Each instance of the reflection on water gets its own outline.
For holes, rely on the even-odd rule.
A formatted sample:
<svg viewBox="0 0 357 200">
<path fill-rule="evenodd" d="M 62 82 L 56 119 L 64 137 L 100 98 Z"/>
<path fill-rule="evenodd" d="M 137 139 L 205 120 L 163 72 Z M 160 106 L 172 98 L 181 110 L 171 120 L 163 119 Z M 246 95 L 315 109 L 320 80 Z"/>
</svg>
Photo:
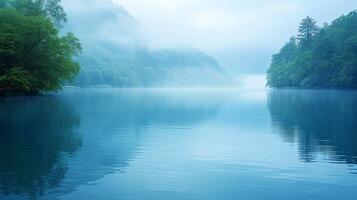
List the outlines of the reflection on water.
<svg viewBox="0 0 357 200">
<path fill-rule="evenodd" d="M 357 99 L 356 92 L 280 90 L 266 91 L 228 90 L 114 89 L 70 89 L 52 96 L 7 98 L 0 99 L 0 199 L 62 199 L 66 200 L 89 199 L 128 199 L 145 200 L 168 199 L 172 200 L 191 199 L 199 200 L 274 199 L 348 199 L 355 199 L 357 185 L 356 166 L 356 136 L 357 124 L 355 114 Z"/>
<path fill-rule="evenodd" d="M 332 162 L 343 162 L 353 164 L 357 164 L 357 92 L 341 91 L 334 91 L 274 90 L 269 93 L 269 107 L 273 121 L 273 125 L 279 129 L 279 133 L 284 137 L 285 141 L 298 143 L 299 147 L 299 153 L 303 162 L 313 162 L 318 153 L 322 153 L 328 155 L 328 159 Z"/>
<path fill-rule="evenodd" d="M 48 97 L 20 98 L 8 98 L 0 100 L 0 189 L 5 195 L 18 194 L 28 195 L 33 198 L 43 194 L 47 189 L 51 189 L 59 186 L 60 182 L 64 179 L 67 168 L 66 160 L 63 158 L 63 154 L 73 154 L 81 146 L 81 138 L 76 134 L 76 129 L 80 124 L 80 119 L 68 105 L 56 98 L 52 97 Z"/>
</svg>

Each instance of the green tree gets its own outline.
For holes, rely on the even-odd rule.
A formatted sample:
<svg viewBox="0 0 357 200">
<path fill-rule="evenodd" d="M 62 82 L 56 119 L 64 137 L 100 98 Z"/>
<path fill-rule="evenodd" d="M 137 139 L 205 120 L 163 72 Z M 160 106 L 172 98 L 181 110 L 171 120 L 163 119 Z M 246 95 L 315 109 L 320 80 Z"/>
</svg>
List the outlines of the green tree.
<svg viewBox="0 0 357 200">
<path fill-rule="evenodd" d="M 357 11 L 353 11 L 347 15 L 342 16 L 332 22 L 330 25 L 326 24 L 318 31 L 316 23 L 312 18 L 302 20 L 304 25 L 300 25 L 298 43 L 290 42 L 282 48 L 278 54 L 273 56 L 272 62 L 268 72 L 268 85 L 275 88 L 288 87 L 319 88 L 352 88 L 357 89 Z"/>
<path fill-rule="evenodd" d="M 55 25 L 59 27 L 68 20 L 66 18 L 66 13 L 65 13 L 63 8 L 60 4 L 61 0 L 1 0 L 0 7 L 1 8 L 12 8 L 16 10 L 25 16 L 41 16 L 50 19 Z"/>
<path fill-rule="evenodd" d="M 272 62 L 271 66 L 268 71 L 268 85 L 273 87 L 292 86 L 291 81 L 288 74 L 291 74 L 292 67 L 290 64 L 295 58 L 297 49 L 297 45 L 296 38 L 292 37 L 288 43 L 283 46 L 283 47 L 278 54 L 273 55 Z"/>
<path fill-rule="evenodd" d="M 81 48 L 79 41 L 73 34 L 69 33 L 61 37 L 59 31 L 53 23 L 62 21 L 62 17 L 57 17 L 52 16 L 51 12 L 46 11 L 41 8 L 39 14 L 35 14 L 31 6 L 38 4 L 42 1 L 17 0 L 15 1 L 7 1 L 4 7 L 0 9 L 0 95 L 9 95 L 38 94 L 42 92 L 55 91 L 59 90 L 69 80 L 73 79 L 79 73 L 79 65 L 71 58 L 80 52 Z M 24 5 L 30 5 L 26 10 Z"/>
<path fill-rule="evenodd" d="M 299 42 L 302 47 L 308 47 L 311 45 L 313 37 L 319 32 L 319 29 L 317 25 L 316 24 L 316 20 L 312 19 L 314 18 L 306 17 L 308 18 L 303 19 L 299 26 L 299 30 L 298 37 Z"/>
</svg>

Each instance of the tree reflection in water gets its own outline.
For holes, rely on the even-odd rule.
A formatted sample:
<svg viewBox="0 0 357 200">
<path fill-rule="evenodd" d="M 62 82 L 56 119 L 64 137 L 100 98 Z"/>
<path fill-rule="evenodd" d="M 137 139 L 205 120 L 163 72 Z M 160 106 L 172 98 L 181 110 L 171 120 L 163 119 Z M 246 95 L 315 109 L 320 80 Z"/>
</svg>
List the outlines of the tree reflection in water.
<svg viewBox="0 0 357 200">
<path fill-rule="evenodd" d="M 80 123 L 80 118 L 72 109 L 58 98 L 49 96 L 45 97 L 28 97 L 6 98 L 0 100 L 0 189 L 4 195 L 19 194 L 25 194 L 34 199 L 41 195 L 48 189 L 56 188 L 64 178 L 67 170 L 66 160 L 64 154 L 69 155 L 75 153 L 81 145 L 81 138 L 76 129 Z"/>
<path fill-rule="evenodd" d="M 299 148 L 299 154 L 303 162 L 313 162 L 319 152 L 328 156 L 329 162 L 341 162 L 351 164 L 357 164 L 357 118 L 356 114 L 357 108 L 357 92 L 345 91 L 306 90 L 272 90 L 269 94 L 268 106 L 273 120 L 273 125 L 283 137 L 287 141 L 298 144 Z"/>
</svg>

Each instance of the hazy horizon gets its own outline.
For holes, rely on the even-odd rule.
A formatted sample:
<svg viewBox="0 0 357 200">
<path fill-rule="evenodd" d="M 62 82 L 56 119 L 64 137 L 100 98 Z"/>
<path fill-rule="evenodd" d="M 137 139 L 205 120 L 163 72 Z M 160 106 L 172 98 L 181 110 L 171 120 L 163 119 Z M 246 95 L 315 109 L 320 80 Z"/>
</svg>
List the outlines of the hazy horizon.
<svg viewBox="0 0 357 200">
<path fill-rule="evenodd" d="M 0 200 L 82 200 L 161 200 L 277 200 L 355 200 L 357 195 L 357 36 L 357 0 L 204 0 L 0 0 Z"/>
<path fill-rule="evenodd" d="M 151 47 L 161 48 L 186 46 L 196 48 L 206 52 L 216 58 L 223 67 L 233 72 L 248 73 L 265 73 L 270 62 L 271 55 L 277 52 L 283 44 L 287 42 L 289 38 L 297 33 L 297 27 L 302 18 L 310 16 L 316 19 L 321 26 L 325 22 L 329 23 L 338 17 L 348 13 L 357 7 L 357 1 L 349 0 L 314 0 L 310 1 L 304 0 L 292 0 L 288 1 L 280 0 L 260 0 L 256 1 L 230 0 L 208 0 L 204 2 L 197 0 L 114 0 L 112 1 L 123 7 L 140 23 L 141 28 L 145 33 L 147 45 Z"/>
<path fill-rule="evenodd" d="M 357 7 L 357 2 L 350 0 L 339 1 L 335 0 L 325 1 L 320 0 L 308 1 L 300 1 L 296 0 L 288 1 L 276 0 L 272 1 L 262 0 L 253 2 L 226 0 L 221 1 L 211 0 L 201 3 L 197 0 L 172 0 L 168 1 L 160 0 L 85 0 L 86 6 L 83 6 L 83 0 L 63 0 L 62 2 L 69 15 L 69 26 L 71 26 L 71 18 L 77 18 L 78 22 L 87 20 L 86 24 L 78 26 L 74 25 L 72 27 L 81 38 L 92 37 L 88 40 L 109 40 L 124 43 L 146 46 L 151 49 L 180 49 L 191 48 L 200 50 L 215 58 L 222 67 L 233 76 L 237 77 L 242 82 L 251 83 L 260 80 L 256 85 L 265 86 L 265 74 L 270 64 L 272 55 L 278 52 L 282 45 L 288 41 L 290 37 L 296 35 L 298 25 L 302 18 L 310 16 L 317 20 L 320 27 L 324 23 L 330 23 L 339 16 L 350 13 L 353 7 Z M 118 12 L 116 16 L 108 14 Z M 113 2 L 119 7 L 114 8 Z M 251 80 L 247 75 L 253 75 Z"/>
</svg>

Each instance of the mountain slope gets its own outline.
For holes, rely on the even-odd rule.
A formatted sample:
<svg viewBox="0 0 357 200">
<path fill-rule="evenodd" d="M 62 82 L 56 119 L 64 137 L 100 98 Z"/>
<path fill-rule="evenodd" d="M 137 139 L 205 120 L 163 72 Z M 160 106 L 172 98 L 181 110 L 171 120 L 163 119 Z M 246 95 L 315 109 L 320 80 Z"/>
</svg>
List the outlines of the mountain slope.
<svg viewBox="0 0 357 200">
<path fill-rule="evenodd" d="M 152 50 L 147 48 L 145 44 L 145 40 L 138 22 L 124 8 L 107 1 L 92 0 L 86 1 L 74 1 L 65 0 L 64 5 L 69 15 L 69 20 L 65 29 L 73 32 L 80 38 L 84 48 L 83 53 L 76 58 L 81 65 L 81 71 L 79 76 L 75 79 L 75 84 L 79 86 L 104 85 L 109 85 L 119 87 L 147 87 L 170 86 L 225 86 L 232 85 L 236 82 L 225 73 L 214 58 L 198 50 L 190 49 L 168 49 Z"/>
</svg>

